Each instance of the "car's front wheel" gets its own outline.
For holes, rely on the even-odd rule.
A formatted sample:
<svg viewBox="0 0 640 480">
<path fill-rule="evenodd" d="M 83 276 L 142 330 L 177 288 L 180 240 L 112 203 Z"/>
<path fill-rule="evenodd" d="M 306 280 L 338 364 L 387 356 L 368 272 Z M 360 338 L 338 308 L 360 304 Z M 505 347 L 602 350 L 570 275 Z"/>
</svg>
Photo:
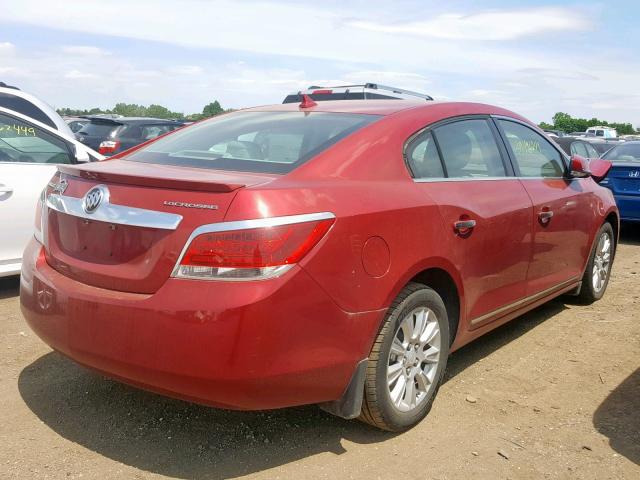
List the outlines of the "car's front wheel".
<svg viewBox="0 0 640 480">
<path fill-rule="evenodd" d="M 409 283 L 391 305 L 372 349 L 367 368 L 363 406 L 360 419 L 382 429 L 393 431 L 402 431 L 413 426 L 426 416 L 430 409 L 443 377 L 449 352 L 449 326 L 446 308 L 442 299 L 434 290 L 421 284 Z"/>
</svg>

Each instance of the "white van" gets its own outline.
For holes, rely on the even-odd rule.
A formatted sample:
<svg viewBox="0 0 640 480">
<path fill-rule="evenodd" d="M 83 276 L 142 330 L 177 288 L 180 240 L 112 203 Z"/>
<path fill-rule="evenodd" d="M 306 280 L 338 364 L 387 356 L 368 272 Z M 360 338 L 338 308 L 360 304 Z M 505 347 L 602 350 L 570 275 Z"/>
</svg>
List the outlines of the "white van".
<svg viewBox="0 0 640 480">
<path fill-rule="evenodd" d="M 617 130 L 613 128 L 604 126 L 594 126 L 588 128 L 586 132 L 586 136 L 589 137 L 612 138 L 618 138 Z"/>
</svg>

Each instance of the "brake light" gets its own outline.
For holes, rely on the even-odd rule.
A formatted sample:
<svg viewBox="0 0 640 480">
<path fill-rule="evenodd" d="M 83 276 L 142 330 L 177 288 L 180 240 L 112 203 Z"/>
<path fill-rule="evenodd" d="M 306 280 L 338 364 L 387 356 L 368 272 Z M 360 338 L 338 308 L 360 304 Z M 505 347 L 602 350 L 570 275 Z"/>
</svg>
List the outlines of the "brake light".
<svg viewBox="0 0 640 480">
<path fill-rule="evenodd" d="M 325 94 L 332 94 L 332 90 L 330 89 L 321 89 L 317 90 L 315 90 L 311 93 L 314 95 Z"/>
<path fill-rule="evenodd" d="M 271 278 L 281 275 L 297 263 L 323 238 L 334 222 L 333 214 L 312 214 L 288 217 L 278 217 L 242 222 L 232 222 L 211 225 L 213 231 L 204 232 L 194 237 L 185 250 L 174 273 L 174 277 L 205 279 L 220 279 L 251 280 Z M 307 220 L 319 216 L 324 218 Z"/>
<path fill-rule="evenodd" d="M 305 94 L 303 94 L 301 103 L 299 104 L 299 108 L 310 108 L 316 106 L 317 104 L 309 95 Z"/>
<path fill-rule="evenodd" d="M 46 187 L 41 193 L 38 200 L 36 207 L 35 219 L 34 232 L 34 236 L 39 243 L 44 244 L 44 237 L 43 233 L 44 229 L 44 223 L 43 225 L 44 217 L 45 213 L 44 212 L 47 189 Z"/>
<path fill-rule="evenodd" d="M 119 149 L 121 144 L 119 141 L 104 141 L 100 143 L 99 148 L 99 153 L 105 155 L 107 155 L 115 153 L 115 151 Z"/>
</svg>

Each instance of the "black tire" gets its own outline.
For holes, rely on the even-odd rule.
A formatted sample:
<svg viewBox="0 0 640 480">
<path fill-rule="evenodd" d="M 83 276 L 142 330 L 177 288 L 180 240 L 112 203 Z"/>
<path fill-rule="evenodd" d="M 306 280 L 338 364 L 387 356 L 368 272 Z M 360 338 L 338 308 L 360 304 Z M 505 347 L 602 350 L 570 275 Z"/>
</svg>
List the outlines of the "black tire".
<svg viewBox="0 0 640 480">
<path fill-rule="evenodd" d="M 615 253 L 616 245 L 616 241 L 611 224 L 607 222 L 602 225 L 595 237 L 588 263 L 583 276 L 581 288 L 578 298 L 579 303 L 590 304 L 600 299 L 604 294 L 608 285 L 612 265 Z M 610 243 L 610 258 L 606 270 L 606 277 L 602 286 L 598 289 L 594 281 L 593 276 L 594 266 L 597 261 L 598 248 L 601 238 L 606 235 L 608 236 Z"/>
<path fill-rule="evenodd" d="M 430 410 L 444 375 L 449 351 L 449 326 L 446 308 L 442 298 L 432 289 L 417 283 L 409 283 L 401 292 L 391 305 L 372 348 L 367 367 L 363 405 L 359 419 L 381 429 L 391 431 L 401 431 L 411 428 L 423 419 Z M 387 380 L 387 371 L 389 364 L 392 343 L 404 318 L 420 307 L 426 307 L 435 314 L 440 333 L 440 353 L 433 380 L 424 398 L 410 411 L 400 411 L 393 403 Z"/>
</svg>

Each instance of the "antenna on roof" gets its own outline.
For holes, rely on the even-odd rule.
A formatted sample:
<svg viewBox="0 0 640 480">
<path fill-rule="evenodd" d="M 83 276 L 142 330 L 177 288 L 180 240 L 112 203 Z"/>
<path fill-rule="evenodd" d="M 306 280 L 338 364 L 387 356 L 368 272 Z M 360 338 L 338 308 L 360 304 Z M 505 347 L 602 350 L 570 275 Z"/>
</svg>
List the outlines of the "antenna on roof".
<svg viewBox="0 0 640 480">
<path fill-rule="evenodd" d="M 299 108 L 310 108 L 316 106 L 317 104 L 309 95 L 305 94 L 303 94 L 301 103 L 299 104 Z"/>
</svg>

